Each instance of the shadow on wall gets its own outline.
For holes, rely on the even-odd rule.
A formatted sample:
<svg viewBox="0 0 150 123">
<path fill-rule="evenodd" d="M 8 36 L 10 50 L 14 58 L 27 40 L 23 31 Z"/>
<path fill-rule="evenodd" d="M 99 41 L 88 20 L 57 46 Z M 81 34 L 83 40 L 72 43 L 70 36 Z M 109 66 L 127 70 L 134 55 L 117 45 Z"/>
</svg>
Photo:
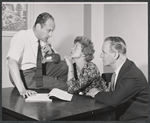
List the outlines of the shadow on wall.
<svg viewBox="0 0 150 123">
<path fill-rule="evenodd" d="M 69 57 L 71 50 L 71 49 L 74 43 L 74 37 L 72 36 L 67 36 L 69 37 L 65 37 L 64 40 L 63 38 L 57 47 L 56 48 L 56 49 L 60 55 L 62 60 L 63 60 L 65 55 L 68 55 Z"/>
<path fill-rule="evenodd" d="M 139 66 L 138 66 L 141 71 L 142 71 L 148 81 L 148 64 L 144 64 Z"/>
</svg>

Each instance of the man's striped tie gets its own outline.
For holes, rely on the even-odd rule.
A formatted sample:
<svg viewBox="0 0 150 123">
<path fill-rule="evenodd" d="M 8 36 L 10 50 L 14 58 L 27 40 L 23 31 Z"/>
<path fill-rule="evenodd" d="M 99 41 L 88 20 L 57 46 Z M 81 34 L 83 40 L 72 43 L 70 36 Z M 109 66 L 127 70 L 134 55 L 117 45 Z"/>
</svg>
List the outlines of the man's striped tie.
<svg viewBox="0 0 150 123">
<path fill-rule="evenodd" d="M 41 49 L 40 40 L 38 40 L 38 46 L 37 59 L 37 66 L 35 76 L 34 75 L 36 82 L 36 87 L 42 87 L 43 85 L 43 77 L 42 64 L 42 53 Z"/>
<path fill-rule="evenodd" d="M 114 91 L 115 89 L 114 85 L 115 81 L 116 73 L 114 72 L 111 78 L 111 91 Z"/>
</svg>

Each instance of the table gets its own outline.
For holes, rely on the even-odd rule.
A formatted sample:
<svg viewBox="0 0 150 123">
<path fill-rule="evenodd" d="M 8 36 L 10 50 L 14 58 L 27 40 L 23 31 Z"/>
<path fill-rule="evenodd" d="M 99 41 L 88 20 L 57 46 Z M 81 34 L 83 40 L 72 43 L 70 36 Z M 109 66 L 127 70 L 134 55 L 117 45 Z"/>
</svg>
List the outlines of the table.
<svg viewBox="0 0 150 123">
<path fill-rule="evenodd" d="M 57 100 L 53 100 L 50 102 L 25 102 L 25 99 L 21 96 L 19 94 L 16 88 L 11 87 L 9 88 L 2 88 L 2 120 L 9 120 L 14 121 L 12 120 L 27 121 L 93 121 L 98 120 L 96 121 L 105 120 L 112 120 L 110 119 L 114 117 L 115 108 L 106 105 L 99 102 L 95 100 L 91 97 L 78 95 L 73 95 L 72 101 L 69 102 L 65 101 Z M 50 90 L 34 90 L 40 93 L 46 93 L 50 92 Z"/>
</svg>

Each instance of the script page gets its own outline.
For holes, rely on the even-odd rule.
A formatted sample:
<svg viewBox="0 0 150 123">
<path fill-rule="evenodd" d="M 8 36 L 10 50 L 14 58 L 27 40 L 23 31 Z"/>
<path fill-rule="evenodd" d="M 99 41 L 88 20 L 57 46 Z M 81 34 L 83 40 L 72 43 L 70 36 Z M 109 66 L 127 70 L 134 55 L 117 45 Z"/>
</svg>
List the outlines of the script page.
<svg viewBox="0 0 150 123">
<path fill-rule="evenodd" d="M 29 97 L 25 99 L 26 102 L 31 101 L 52 101 L 50 98 L 49 100 L 48 93 L 37 93 L 37 94 Z"/>
</svg>

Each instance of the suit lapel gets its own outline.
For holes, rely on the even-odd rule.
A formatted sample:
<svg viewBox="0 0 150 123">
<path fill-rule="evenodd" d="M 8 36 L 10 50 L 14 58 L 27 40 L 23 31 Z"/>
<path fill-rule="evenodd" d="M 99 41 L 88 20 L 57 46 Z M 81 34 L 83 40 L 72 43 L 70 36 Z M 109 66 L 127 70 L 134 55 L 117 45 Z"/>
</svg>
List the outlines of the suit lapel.
<svg viewBox="0 0 150 123">
<path fill-rule="evenodd" d="M 127 58 L 124 64 L 123 64 L 120 70 L 116 81 L 116 84 L 115 89 L 117 87 L 118 83 L 119 82 L 121 81 L 119 81 L 122 76 L 127 72 L 127 69 L 130 63 L 130 62 Z"/>
</svg>

